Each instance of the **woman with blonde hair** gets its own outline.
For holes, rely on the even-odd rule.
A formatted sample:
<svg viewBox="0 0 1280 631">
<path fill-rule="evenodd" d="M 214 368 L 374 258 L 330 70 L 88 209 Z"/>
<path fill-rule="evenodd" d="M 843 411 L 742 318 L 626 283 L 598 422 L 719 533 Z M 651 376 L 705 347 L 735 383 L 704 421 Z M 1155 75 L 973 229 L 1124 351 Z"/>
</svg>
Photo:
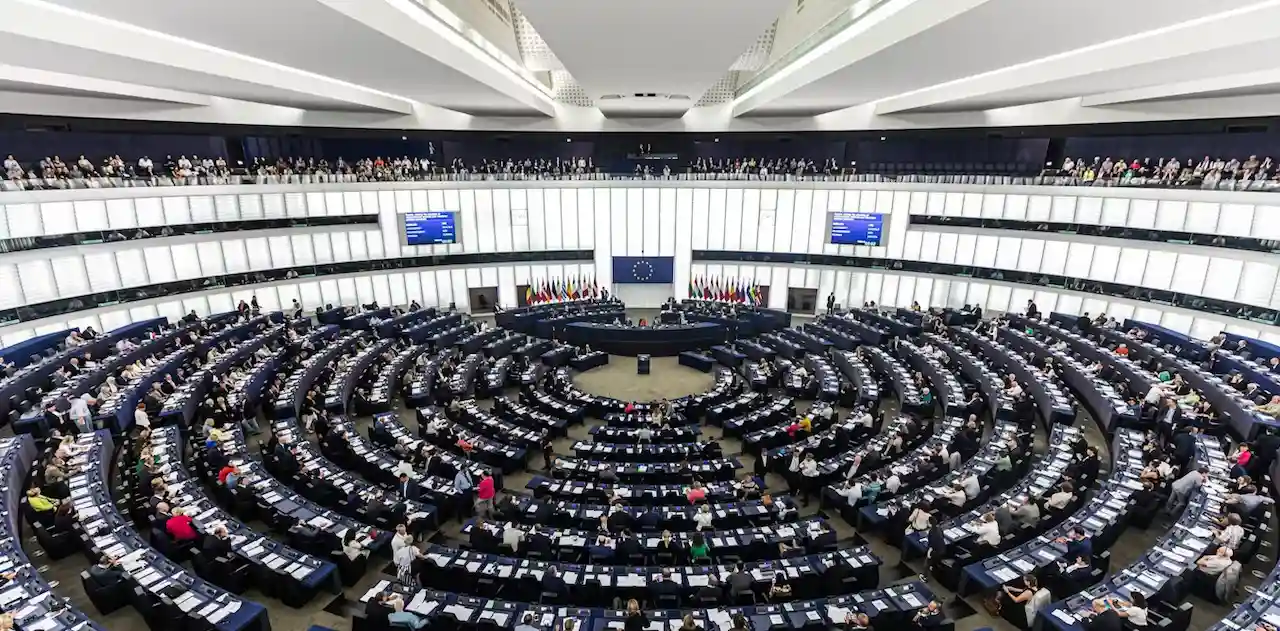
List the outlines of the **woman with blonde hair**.
<svg viewBox="0 0 1280 631">
<path fill-rule="evenodd" d="M 646 615 L 640 608 L 639 602 L 633 598 L 627 602 L 626 616 L 624 620 L 624 631 L 644 631 L 647 629 L 649 622 Z"/>
</svg>

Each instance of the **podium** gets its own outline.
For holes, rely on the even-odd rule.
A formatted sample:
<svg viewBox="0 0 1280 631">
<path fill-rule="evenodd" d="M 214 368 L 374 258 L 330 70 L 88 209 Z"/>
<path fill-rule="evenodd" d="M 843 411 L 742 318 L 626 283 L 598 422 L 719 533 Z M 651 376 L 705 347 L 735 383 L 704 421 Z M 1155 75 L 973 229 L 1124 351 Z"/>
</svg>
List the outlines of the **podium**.
<svg viewBox="0 0 1280 631">
<path fill-rule="evenodd" d="M 642 375 L 650 374 L 650 364 L 651 358 L 649 354 L 639 354 L 637 357 L 637 374 Z"/>
</svg>

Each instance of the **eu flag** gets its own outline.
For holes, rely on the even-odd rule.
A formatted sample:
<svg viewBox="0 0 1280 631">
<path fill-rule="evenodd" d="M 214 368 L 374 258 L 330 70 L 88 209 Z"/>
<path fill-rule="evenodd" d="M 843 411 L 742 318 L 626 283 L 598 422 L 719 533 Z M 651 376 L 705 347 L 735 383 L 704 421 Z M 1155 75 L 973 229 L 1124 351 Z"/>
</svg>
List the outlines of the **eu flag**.
<svg viewBox="0 0 1280 631">
<path fill-rule="evenodd" d="M 612 260 L 613 264 L 613 283 L 618 284 L 657 284 L 672 283 L 674 275 L 674 257 L 619 257 L 615 256 Z"/>
</svg>

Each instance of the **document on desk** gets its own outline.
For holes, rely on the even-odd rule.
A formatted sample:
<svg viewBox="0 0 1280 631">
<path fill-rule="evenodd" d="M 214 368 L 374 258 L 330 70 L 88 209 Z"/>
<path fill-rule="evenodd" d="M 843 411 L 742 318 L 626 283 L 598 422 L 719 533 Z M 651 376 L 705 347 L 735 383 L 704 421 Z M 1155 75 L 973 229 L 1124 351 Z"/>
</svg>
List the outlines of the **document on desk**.
<svg viewBox="0 0 1280 631">
<path fill-rule="evenodd" d="M 413 612 L 425 616 L 429 616 L 440 604 L 433 599 L 428 601 L 427 592 L 424 590 L 416 593 L 409 603 L 405 605 L 405 610 Z"/>
<path fill-rule="evenodd" d="M 1077 623 L 1077 617 L 1063 609 L 1060 608 L 1053 611 L 1052 615 L 1067 625 L 1073 625 Z"/>
<path fill-rule="evenodd" d="M 908 603 L 911 607 L 915 608 L 919 608 L 923 606 L 923 603 L 918 599 L 914 593 L 907 593 L 902 596 L 904 601 Z"/>
<path fill-rule="evenodd" d="M 443 611 L 452 615 L 460 622 L 464 622 L 469 621 L 475 610 L 457 604 L 446 606 Z"/>
<path fill-rule="evenodd" d="M 301 581 L 311 573 L 311 568 L 305 565 L 295 562 L 288 571 L 290 576 Z"/>
</svg>

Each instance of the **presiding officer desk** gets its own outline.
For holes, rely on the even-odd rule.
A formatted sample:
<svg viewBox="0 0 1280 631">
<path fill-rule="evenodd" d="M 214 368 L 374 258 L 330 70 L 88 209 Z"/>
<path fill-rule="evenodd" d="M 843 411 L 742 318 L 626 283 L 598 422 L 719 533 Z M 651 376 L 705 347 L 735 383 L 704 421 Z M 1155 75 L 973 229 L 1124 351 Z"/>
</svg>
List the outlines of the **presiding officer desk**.
<svg viewBox="0 0 1280 631">
<path fill-rule="evenodd" d="M 727 341 L 728 329 L 722 324 L 703 322 L 680 325 L 661 325 L 644 327 L 592 322 L 575 322 L 564 325 L 557 329 L 557 339 L 578 346 L 590 345 L 593 349 L 613 354 L 631 356 L 646 354 L 657 356 L 672 356 L 684 351 L 706 348 Z"/>
<path fill-rule="evenodd" d="M 800 631 L 804 629 L 840 627 L 850 614 L 866 613 L 878 628 L 890 628 L 895 624 L 908 624 L 917 610 L 936 598 L 924 582 L 915 581 L 905 584 L 836 597 L 794 602 L 783 605 L 732 606 L 707 609 L 646 610 L 649 623 L 643 631 L 677 631 L 685 614 L 692 616 L 698 627 L 710 631 L 729 631 L 734 627 L 732 616 L 740 614 L 746 619 L 747 631 Z M 564 629 L 573 623 L 575 631 L 608 631 L 624 628 L 626 612 L 622 610 L 597 608 L 561 607 L 465 596 L 431 590 L 412 590 L 385 580 L 373 586 L 359 601 L 366 604 L 382 593 L 393 592 L 402 596 L 406 610 L 449 628 L 456 628 L 461 625 L 492 625 L 497 629 L 511 629 L 529 614 L 539 629 Z M 357 614 L 355 631 L 366 631 L 365 618 Z M 948 620 L 936 627 L 941 631 L 949 631 L 953 626 Z"/>
<path fill-rule="evenodd" d="M 182 509 L 192 518 L 195 529 L 204 537 L 212 536 L 218 526 L 224 526 L 228 532 L 232 553 L 252 565 L 251 582 L 265 593 L 277 594 L 283 602 L 294 607 L 302 607 L 322 590 L 336 594 L 341 592 L 335 565 L 281 544 L 251 529 L 225 511 L 208 497 L 198 481 L 189 476 L 184 460 L 182 439 L 178 426 L 155 428 L 150 438 L 151 450 L 157 461 L 171 506 Z"/>
<path fill-rule="evenodd" d="M 673 533 L 673 549 L 688 550 L 695 535 L 700 535 L 709 547 L 711 555 L 733 555 L 744 561 L 776 559 L 779 555 L 778 543 L 803 545 L 824 535 L 834 535 L 822 518 L 812 517 L 806 520 L 741 529 Z M 558 529 L 541 525 L 514 524 L 510 526 L 526 532 L 526 540 L 535 533 L 550 539 L 550 547 L 556 558 L 567 559 L 575 555 L 587 563 L 593 549 L 602 547 L 596 545 L 601 533 L 595 530 Z M 651 532 L 638 534 L 639 551 L 649 557 L 661 552 L 661 533 Z M 460 533 L 469 537 L 476 520 L 467 520 Z M 604 550 L 611 559 L 614 546 L 610 543 Z M 831 543 L 835 537 L 828 536 Z"/>
<path fill-rule="evenodd" d="M 601 517 L 610 516 L 615 509 L 611 504 L 585 504 L 562 501 L 538 500 L 526 495 L 518 495 L 514 501 L 514 519 L 519 522 L 588 530 L 599 527 Z M 760 500 L 704 504 L 710 509 L 716 527 L 731 528 L 765 525 L 786 519 L 795 519 L 798 510 L 792 497 L 780 497 L 773 500 L 772 505 L 766 505 Z M 633 531 L 669 530 L 674 531 L 694 530 L 693 516 L 701 509 L 699 505 L 660 505 L 648 507 L 622 505 L 617 508 L 631 517 Z"/>
<path fill-rule="evenodd" d="M 117 511 L 109 490 L 109 470 L 114 457 L 114 445 L 109 430 L 77 435 L 74 445 L 82 452 L 68 460 L 68 485 L 77 520 L 82 528 L 81 538 L 86 550 L 96 554 L 105 554 L 118 561 L 127 581 L 142 589 L 129 599 L 145 618 L 162 628 L 177 628 L 194 620 L 197 627 L 208 625 L 223 631 L 269 631 L 270 623 L 263 606 L 230 593 L 202 579 L 162 555 L 135 531 L 132 523 Z"/>
<path fill-rule="evenodd" d="M 574 300 L 556 303 L 534 305 L 501 311 L 495 314 L 495 322 L 499 327 L 539 337 L 550 337 L 545 335 L 537 335 L 535 328 L 537 321 L 556 317 L 571 312 L 614 311 L 622 311 L 625 307 L 622 302 L 615 299 L 605 300 L 588 299 L 590 300 Z"/>
<path fill-rule="evenodd" d="M 534 492 L 535 497 L 542 498 L 547 497 L 580 502 L 585 501 L 605 502 L 610 493 L 630 504 L 688 504 L 686 493 L 688 487 L 677 484 L 616 484 L 571 480 L 558 480 L 542 476 L 534 476 L 524 487 Z M 736 480 L 705 484 L 706 500 L 713 503 L 734 501 L 742 485 Z M 763 488 L 762 480 L 757 479 L 756 484 Z"/>
<path fill-rule="evenodd" d="M 27 434 L 0 439 L 0 496 L 3 500 L 0 517 L 0 574 L 13 573 L 15 578 L 0 585 L 0 609 L 13 614 L 16 628 L 50 631 L 103 631 L 101 627 L 82 612 L 72 607 L 69 602 L 53 593 L 50 586 L 42 577 L 23 551 L 20 538 L 19 514 L 24 485 L 32 463 L 38 457 L 33 437 Z"/>
<path fill-rule="evenodd" d="M 1218 546 L 1213 537 L 1213 530 L 1218 527 L 1215 521 L 1225 516 L 1224 503 L 1231 486 L 1228 462 L 1218 439 L 1199 433 L 1197 440 L 1194 468 L 1205 467 L 1209 469 L 1209 479 L 1193 492 L 1176 523 L 1138 559 L 1125 568 L 1111 574 L 1105 581 L 1069 598 L 1053 603 L 1039 615 L 1045 616 L 1046 626 L 1059 631 L 1080 631 L 1084 628 L 1078 614 L 1088 608 L 1094 599 L 1111 599 L 1130 600 L 1132 592 L 1141 592 L 1150 602 L 1171 599 L 1174 606 L 1188 590 L 1189 585 L 1184 583 L 1195 568 L 1199 558 L 1216 550 Z"/>
<path fill-rule="evenodd" d="M 1121 533 L 1126 525 L 1133 504 L 1130 500 L 1135 492 L 1144 488 L 1139 478 L 1143 468 L 1142 453 L 1143 433 L 1137 430 L 1118 429 L 1113 437 L 1111 470 L 1088 502 L 1055 528 L 994 558 L 972 563 L 964 567 L 958 592 L 967 595 L 976 591 L 987 592 L 1016 580 L 1038 568 L 1065 559 L 1067 545 L 1055 540 L 1067 537 L 1070 531 L 1077 528 L 1085 532 L 1092 541 L 1095 554 L 1110 546 Z"/>
</svg>

